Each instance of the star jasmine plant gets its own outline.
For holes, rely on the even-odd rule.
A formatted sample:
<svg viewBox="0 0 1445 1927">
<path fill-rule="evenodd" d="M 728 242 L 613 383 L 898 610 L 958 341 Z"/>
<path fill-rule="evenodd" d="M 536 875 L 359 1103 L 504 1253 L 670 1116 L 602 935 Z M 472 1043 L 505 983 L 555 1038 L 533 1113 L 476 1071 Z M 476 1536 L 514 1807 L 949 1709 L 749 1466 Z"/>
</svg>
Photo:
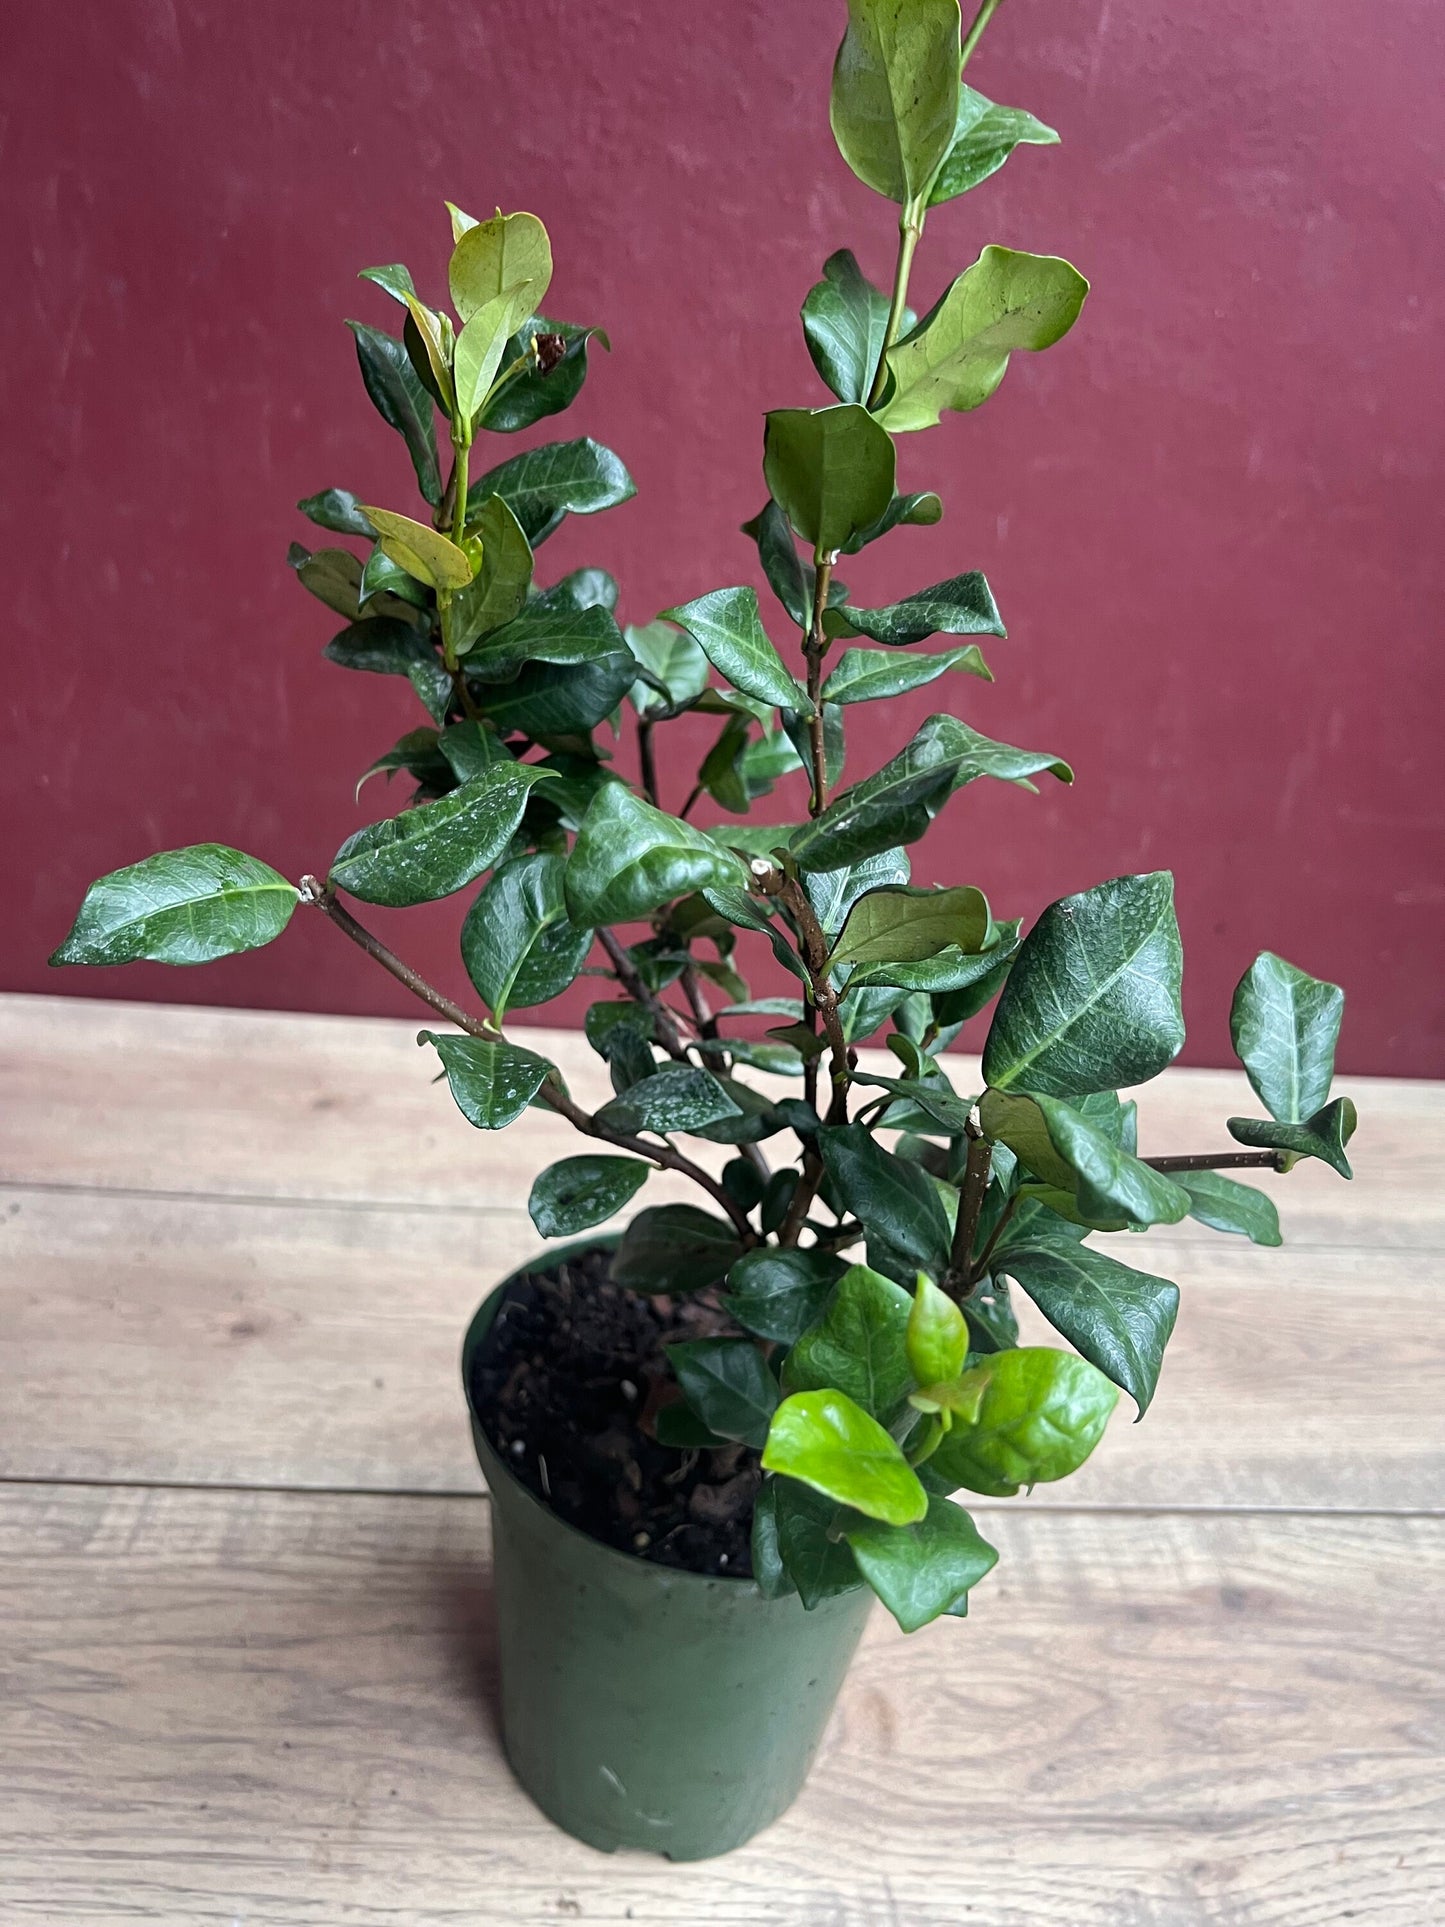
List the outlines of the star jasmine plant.
<svg viewBox="0 0 1445 1927">
<path fill-rule="evenodd" d="M 398 264 L 364 270 L 401 325 L 349 322 L 369 400 L 406 447 L 421 500 L 414 514 L 330 487 L 298 506 L 338 543 L 289 554 L 301 585 L 343 621 L 324 653 L 345 671 L 393 676 L 421 715 L 362 775 L 410 778 L 409 801 L 346 839 L 323 874 L 291 881 L 257 857 L 212 843 L 151 855 L 92 884 L 53 963 L 202 962 L 276 940 L 299 904 L 323 916 L 432 1008 L 422 1036 L 470 1125 L 494 1132 L 536 1106 L 574 1125 L 587 1147 L 540 1173 L 529 1201 L 540 1234 L 571 1239 L 633 1205 L 658 1169 L 692 1180 L 698 1203 L 641 1204 L 614 1250 L 612 1281 L 642 1294 L 709 1293 L 724 1329 L 671 1347 L 672 1397 L 641 1422 L 679 1454 L 732 1441 L 762 1454 L 751 1544 L 757 1586 L 814 1604 L 866 1582 L 908 1631 L 965 1606 L 997 1556 L 953 1494 L 1007 1496 L 1074 1471 L 1097 1445 L 1121 1388 L 1143 1416 L 1153 1396 L 1180 1297 L 1173 1282 L 1108 1254 L 1096 1238 L 1186 1219 L 1269 1246 L 1281 1240 L 1274 1203 L 1226 1171 L 1319 1159 L 1347 1178 L 1353 1104 L 1330 1093 L 1343 992 L 1264 952 L 1235 991 L 1231 1034 L 1264 1115 L 1227 1120 L 1238 1151 L 1140 1158 L 1130 1089 L 1160 1074 L 1182 1048 L 1181 949 L 1169 872 L 1111 878 L 1042 909 L 999 915 L 976 886 L 913 884 L 909 854 L 956 795 L 978 781 L 1072 780 L 1059 755 L 995 741 L 975 726 L 990 673 L 979 639 L 1006 635 L 989 583 L 969 568 L 883 606 L 847 585 L 875 544 L 941 518 L 940 496 L 899 482 L 899 449 L 988 401 L 1016 353 L 1048 349 L 1077 323 L 1089 286 L 1069 262 L 990 244 L 916 317 L 909 288 L 929 211 L 990 177 L 1019 146 L 1058 139 L 1028 112 L 989 101 L 960 78 L 998 1 L 963 31 L 957 0 L 851 0 L 832 78 L 831 127 L 846 165 L 900 214 L 892 288 L 873 287 L 846 248 L 831 255 L 801 305 L 806 346 L 828 397 L 764 416 L 762 508 L 745 527 L 776 607 L 744 582 L 707 586 L 639 627 L 618 626 L 618 585 L 599 567 L 538 583 L 538 553 L 566 516 L 598 513 L 635 493 L 623 461 L 588 437 L 503 454 L 506 438 L 575 402 L 601 331 L 543 316 L 553 262 L 544 223 L 527 211 L 477 221 L 453 206 L 445 303 Z M 452 895 L 463 903 L 459 948 L 479 1003 L 462 1009 L 369 932 L 352 906 L 408 907 Z M 606 981 L 584 1024 L 615 1094 L 589 1111 L 509 1020 L 558 996 L 585 972 Z M 855 711 L 936 684 L 938 709 L 882 767 L 843 771 Z M 699 713 L 718 728 L 694 781 L 668 752 L 670 723 Z M 954 1040 L 988 1010 L 981 1078 L 958 1085 Z M 1018 1344 L 1015 1291 L 1028 1297 L 1070 1348 Z M 777 958 L 792 994 L 751 997 L 748 955 Z M 797 821 L 753 823 L 750 806 L 791 781 Z"/>
</svg>

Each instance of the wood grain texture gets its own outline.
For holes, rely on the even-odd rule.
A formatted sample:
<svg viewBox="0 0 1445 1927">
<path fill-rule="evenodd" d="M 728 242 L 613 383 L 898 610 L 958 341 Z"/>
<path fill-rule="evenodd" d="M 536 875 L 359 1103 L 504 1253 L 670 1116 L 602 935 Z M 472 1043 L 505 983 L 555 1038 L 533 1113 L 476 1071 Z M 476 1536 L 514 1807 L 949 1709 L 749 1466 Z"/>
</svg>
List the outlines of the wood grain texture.
<svg viewBox="0 0 1445 1927">
<path fill-rule="evenodd" d="M 17 1188 L 0 1195 L 0 1323 L 13 1364 L 0 1433 L 0 1476 L 473 1491 L 477 1478 L 456 1375 L 461 1331 L 490 1283 L 543 1248 L 526 1214 L 90 1194 L 85 1197 Z M 1417 1252 L 1384 1251 L 1371 1261 L 1366 1284 L 1358 1252 L 1254 1248 L 1222 1238 L 1169 1251 L 1167 1269 L 1182 1287 L 1181 1317 L 1149 1417 L 1134 1427 L 1126 1400 L 1090 1464 L 1063 1485 L 1039 1487 L 1029 1505 L 1280 1505 L 1417 1510 L 1441 1507 L 1445 1479 L 1445 1294 Z M 1375 1367 L 1361 1369 L 1362 1320 L 1368 1315 Z M 1039 1343 L 1061 1341 L 1026 1309 L 1026 1328 Z"/>
<path fill-rule="evenodd" d="M 811 1783 L 792 1814 L 726 1862 L 680 1868 L 639 1856 L 601 1857 L 553 1831 L 509 1780 L 494 1733 L 484 1505 L 472 1500 L 12 1489 L 0 1492 L 0 1608 L 8 1679 L 0 1720 L 0 1919 L 87 1927 L 142 1921 L 305 1927 L 524 1927 L 566 1918 L 672 1927 L 1218 1927 L 1427 1926 L 1445 1895 L 1445 1707 L 1430 1583 L 1445 1577 L 1445 1527 L 1414 1521 L 1013 1517 L 989 1520 L 1003 1557 L 966 1623 L 944 1622 L 906 1641 L 877 1613 Z"/>
<path fill-rule="evenodd" d="M 576 1137 L 546 1113 L 529 1112 L 505 1133 L 483 1136 L 465 1124 L 444 1089 L 432 1088 L 436 1060 L 415 1047 L 416 1025 L 388 1020 L 320 1017 L 56 998 L 0 996 L 0 1180 L 248 1196 L 452 1204 L 480 1210 L 520 1207 L 539 1168 L 577 1145 Z M 1348 1186 L 1322 1168 L 1303 1167 L 1272 1186 L 1295 1245 L 1401 1246 L 1445 1252 L 1445 1190 L 1437 1179 L 1445 1151 L 1445 1097 L 1439 1087 L 1400 1080 L 1351 1079 L 1363 1121 L 1351 1151 L 1359 1176 Z M 1227 1115 L 1258 1109 L 1241 1072 L 1173 1070 L 1148 1087 L 1140 1111 L 1144 1152 L 1235 1148 L 1223 1127 Z M 604 1068 L 577 1032 L 527 1030 L 527 1044 L 554 1056 L 581 1101 L 594 1105 L 610 1094 Z M 695 1196 L 683 1179 L 650 1183 L 649 1198 Z M 1191 1222 L 1155 1242 L 1204 1242 L 1213 1236 Z M 976 1065 L 962 1057 L 949 1060 L 961 1089 L 969 1090 Z M 701 1154 L 716 1169 L 725 1153 Z"/>
</svg>

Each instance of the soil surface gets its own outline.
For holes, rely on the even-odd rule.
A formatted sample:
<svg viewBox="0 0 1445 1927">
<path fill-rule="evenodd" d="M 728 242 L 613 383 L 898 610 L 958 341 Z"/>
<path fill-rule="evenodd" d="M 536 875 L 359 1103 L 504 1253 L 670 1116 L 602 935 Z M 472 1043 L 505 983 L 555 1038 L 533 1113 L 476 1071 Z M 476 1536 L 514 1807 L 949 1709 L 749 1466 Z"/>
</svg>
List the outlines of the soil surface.
<svg viewBox="0 0 1445 1927">
<path fill-rule="evenodd" d="M 706 1294 L 682 1299 L 643 1296 L 610 1283 L 610 1252 L 597 1249 L 557 1268 L 529 1271 L 510 1286 L 473 1365 L 472 1398 L 494 1447 L 525 1485 L 563 1519 L 606 1544 L 661 1564 L 704 1573 L 750 1577 L 751 1513 L 761 1476 L 758 1453 L 741 1445 L 685 1452 L 658 1444 L 650 1429 L 656 1410 L 680 1396 L 663 1351 L 668 1342 L 738 1332 Z"/>
</svg>

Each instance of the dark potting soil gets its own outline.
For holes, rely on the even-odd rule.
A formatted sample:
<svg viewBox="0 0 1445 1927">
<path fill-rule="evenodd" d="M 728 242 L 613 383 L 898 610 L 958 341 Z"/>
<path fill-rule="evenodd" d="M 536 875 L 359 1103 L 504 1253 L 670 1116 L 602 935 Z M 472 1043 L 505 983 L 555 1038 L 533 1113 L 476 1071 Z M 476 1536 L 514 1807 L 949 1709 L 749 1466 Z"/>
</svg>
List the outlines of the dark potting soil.
<svg viewBox="0 0 1445 1927">
<path fill-rule="evenodd" d="M 737 1332 L 723 1311 L 703 1298 L 643 1297 L 610 1282 L 610 1252 L 596 1249 L 556 1268 L 532 1270 L 512 1283 L 474 1360 L 471 1395 L 490 1442 L 526 1486 L 564 1520 L 606 1544 L 661 1564 L 706 1573 L 749 1577 L 751 1514 L 761 1475 L 758 1452 L 741 1445 L 685 1452 L 658 1444 L 650 1429 L 655 1411 L 679 1395 L 663 1350 L 669 1342 Z"/>
</svg>

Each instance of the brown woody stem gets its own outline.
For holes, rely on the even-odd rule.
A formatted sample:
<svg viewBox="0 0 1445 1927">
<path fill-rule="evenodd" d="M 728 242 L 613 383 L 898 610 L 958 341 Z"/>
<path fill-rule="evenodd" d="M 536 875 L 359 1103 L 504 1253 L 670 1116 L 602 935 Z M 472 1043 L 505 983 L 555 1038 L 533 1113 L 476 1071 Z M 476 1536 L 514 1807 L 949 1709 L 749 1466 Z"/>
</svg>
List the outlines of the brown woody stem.
<svg viewBox="0 0 1445 1927">
<path fill-rule="evenodd" d="M 1251 1168 L 1283 1170 L 1286 1153 L 1265 1150 L 1210 1154 L 1176 1155 L 1144 1158 L 1140 1161 L 1162 1173 Z"/>
<path fill-rule="evenodd" d="M 810 816 L 817 817 L 826 806 L 826 743 L 821 692 L 823 660 L 829 647 L 823 625 L 834 562 L 831 556 L 817 562 L 811 625 L 804 644 L 807 673 L 807 691 L 812 707 L 809 728 L 811 775 Z"/>
<path fill-rule="evenodd" d="M 942 1289 L 956 1299 L 965 1293 L 971 1281 L 973 1247 L 991 1171 L 992 1145 L 974 1127 L 968 1130 L 966 1162 L 949 1265 L 942 1282 Z"/>
</svg>

